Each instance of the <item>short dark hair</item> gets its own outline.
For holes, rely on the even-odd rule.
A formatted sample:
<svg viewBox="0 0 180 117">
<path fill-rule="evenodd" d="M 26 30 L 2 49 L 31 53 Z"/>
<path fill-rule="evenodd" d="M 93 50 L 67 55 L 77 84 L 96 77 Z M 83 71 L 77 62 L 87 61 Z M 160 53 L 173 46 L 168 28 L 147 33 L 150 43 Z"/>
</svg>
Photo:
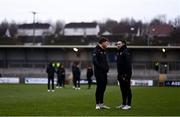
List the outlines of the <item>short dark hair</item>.
<svg viewBox="0 0 180 117">
<path fill-rule="evenodd" d="M 108 39 L 104 37 L 100 37 L 99 42 L 99 44 L 102 44 L 103 42 L 110 41 Z"/>
<path fill-rule="evenodd" d="M 122 43 L 126 45 L 126 41 L 124 40 L 120 40 Z"/>
</svg>

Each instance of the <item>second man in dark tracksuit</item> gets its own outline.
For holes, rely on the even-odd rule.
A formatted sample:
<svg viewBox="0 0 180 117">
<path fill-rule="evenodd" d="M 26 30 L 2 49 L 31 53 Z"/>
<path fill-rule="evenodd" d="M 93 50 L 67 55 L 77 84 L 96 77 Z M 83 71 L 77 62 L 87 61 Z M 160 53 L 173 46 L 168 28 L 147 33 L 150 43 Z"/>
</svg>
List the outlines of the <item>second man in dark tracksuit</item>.
<svg viewBox="0 0 180 117">
<path fill-rule="evenodd" d="M 76 64 L 75 62 L 75 65 L 73 69 L 73 75 L 75 82 L 74 80 L 75 89 L 81 90 L 80 89 L 80 78 L 81 74 L 79 66 L 79 65 L 78 61 Z"/>
<path fill-rule="evenodd" d="M 121 109 L 126 110 L 131 109 L 131 105 L 132 95 L 130 86 L 131 84 L 132 69 L 131 56 L 127 48 L 126 43 L 125 41 L 118 41 L 117 44 L 117 50 L 118 48 L 117 55 L 117 66 L 118 76 L 118 80 L 120 84 L 120 91 L 121 89 L 122 97 L 123 101 L 121 105 L 116 108 L 123 108 Z"/>
<path fill-rule="evenodd" d="M 96 80 L 97 85 L 96 90 L 95 97 L 96 95 L 96 109 L 101 109 L 106 108 L 104 109 L 109 109 L 110 107 L 104 105 L 104 93 L 106 89 L 107 81 L 107 74 L 109 70 L 109 66 L 107 60 L 105 48 L 106 49 L 108 45 L 108 39 L 102 37 L 99 41 L 98 45 L 95 48 L 93 54 L 94 73 Z"/>
<path fill-rule="evenodd" d="M 93 70 L 91 65 L 89 65 L 87 69 L 87 74 L 86 72 L 88 84 L 88 89 L 90 89 L 92 83 L 92 79 L 91 78 L 93 75 Z"/>
<path fill-rule="evenodd" d="M 64 87 L 65 85 L 65 76 L 66 72 L 63 64 L 61 66 L 61 71 L 60 69 L 61 73 L 62 85 L 60 86 Z"/>
<path fill-rule="evenodd" d="M 50 92 L 51 91 L 50 88 L 50 83 L 52 83 L 52 88 L 52 92 L 54 92 L 54 74 L 55 72 L 54 63 L 51 62 L 48 66 L 46 70 L 46 72 L 48 75 L 48 92 Z"/>
<path fill-rule="evenodd" d="M 58 67 L 57 72 L 59 81 L 58 85 L 59 83 L 60 88 L 63 88 L 65 83 L 65 70 L 63 65 L 61 64 L 59 68 Z"/>
</svg>

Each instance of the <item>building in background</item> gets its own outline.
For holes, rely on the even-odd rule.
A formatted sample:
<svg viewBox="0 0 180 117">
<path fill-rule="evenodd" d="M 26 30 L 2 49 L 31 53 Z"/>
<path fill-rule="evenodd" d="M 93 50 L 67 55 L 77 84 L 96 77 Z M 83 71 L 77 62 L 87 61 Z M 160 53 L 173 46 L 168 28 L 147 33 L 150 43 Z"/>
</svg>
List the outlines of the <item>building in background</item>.
<svg viewBox="0 0 180 117">
<path fill-rule="evenodd" d="M 53 33 L 53 29 L 51 25 L 47 23 L 34 23 L 36 24 L 31 23 L 29 24 L 22 24 L 18 26 L 18 36 L 47 36 L 52 34 Z"/>
<path fill-rule="evenodd" d="M 86 36 L 84 37 L 89 36 L 97 36 L 99 34 L 100 30 L 100 28 L 98 24 L 96 23 L 88 23 L 82 22 L 80 23 L 70 23 L 65 25 L 64 30 L 64 36 Z"/>
<path fill-rule="evenodd" d="M 160 24 L 158 25 L 153 25 L 149 27 L 149 36 L 154 37 L 152 36 L 163 37 L 169 37 L 171 33 L 172 31 L 173 33 L 173 26 L 166 24 Z"/>
</svg>

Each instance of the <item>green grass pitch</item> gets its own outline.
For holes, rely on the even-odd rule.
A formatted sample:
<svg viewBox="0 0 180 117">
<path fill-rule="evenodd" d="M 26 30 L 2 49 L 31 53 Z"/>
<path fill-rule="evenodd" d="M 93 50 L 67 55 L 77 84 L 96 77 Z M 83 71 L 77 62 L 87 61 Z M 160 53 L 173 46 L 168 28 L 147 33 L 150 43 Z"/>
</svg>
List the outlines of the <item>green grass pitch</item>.
<svg viewBox="0 0 180 117">
<path fill-rule="evenodd" d="M 25 84 L 18 85 L 14 85 L 0 84 L 0 116 L 32 116 L 59 116 L 63 115 L 76 116 L 118 116 L 122 115 L 125 116 L 127 115 L 130 116 L 134 115 L 139 116 L 180 116 L 180 88 L 176 87 L 172 88 L 168 87 L 132 87 L 133 97 L 132 105 L 132 109 L 127 111 L 122 110 L 114 108 L 121 103 L 121 98 L 120 91 L 118 86 L 108 86 L 105 93 L 105 104 L 112 108 L 109 110 L 95 110 L 95 86 L 88 90 L 86 85 L 82 85 L 81 90 L 73 90 L 71 85 L 67 86 L 63 89 L 56 89 L 54 93 L 47 92 L 47 85 L 23 85 Z"/>
</svg>

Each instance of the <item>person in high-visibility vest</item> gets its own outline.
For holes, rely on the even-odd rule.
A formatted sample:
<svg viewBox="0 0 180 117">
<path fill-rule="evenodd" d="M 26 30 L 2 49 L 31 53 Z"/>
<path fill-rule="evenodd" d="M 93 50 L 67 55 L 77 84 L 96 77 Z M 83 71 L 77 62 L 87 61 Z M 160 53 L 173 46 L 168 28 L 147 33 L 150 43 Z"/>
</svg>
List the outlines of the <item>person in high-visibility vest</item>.
<svg viewBox="0 0 180 117">
<path fill-rule="evenodd" d="M 155 70 L 158 71 L 159 71 L 159 62 L 156 62 L 155 65 Z"/>
<path fill-rule="evenodd" d="M 58 61 L 55 65 L 56 69 L 57 77 L 57 81 L 56 88 L 62 87 L 60 86 L 61 84 L 61 78 L 59 70 L 61 65 Z"/>
</svg>

